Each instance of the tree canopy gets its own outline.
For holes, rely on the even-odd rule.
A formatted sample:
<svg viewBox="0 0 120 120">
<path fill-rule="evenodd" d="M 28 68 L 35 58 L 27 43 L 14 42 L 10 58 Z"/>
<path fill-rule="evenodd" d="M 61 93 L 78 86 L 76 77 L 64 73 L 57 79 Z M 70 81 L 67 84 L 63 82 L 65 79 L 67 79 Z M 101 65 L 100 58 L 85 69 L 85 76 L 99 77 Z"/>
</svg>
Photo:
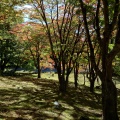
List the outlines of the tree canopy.
<svg viewBox="0 0 120 120">
<path fill-rule="evenodd" d="M 74 79 L 75 87 L 77 88 L 79 70 L 80 64 L 86 64 L 87 73 L 89 74 L 90 87 L 90 91 L 94 93 L 94 82 L 99 75 L 102 85 L 102 90 L 103 120 L 118 120 L 117 105 L 117 90 L 115 85 L 112 79 L 113 73 L 113 68 L 117 69 L 113 65 L 119 57 L 120 47 L 120 0 L 74 0 L 76 1 L 70 0 L 24 0 L 26 1 L 20 0 L 17 1 L 13 0 L 1 0 L 0 3 L 0 67 L 0 72 L 3 73 L 5 69 L 9 66 L 21 66 L 25 63 L 32 60 L 35 66 L 39 74 L 41 70 L 40 62 L 44 55 L 48 55 L 54 62 L 54 66 L 57 71 L 59 83 L 59 92 L 65 93 L 69 84 L 69 76 L 74 69 Z M 26 53 L 22 57 L 22 52 Z M 26 22 L 26 14 L 28 18 Z M 37 76 L 40 77 L 40 74 Z M 27 7 L 26 9 L 25 4 Z"/>
</svg>

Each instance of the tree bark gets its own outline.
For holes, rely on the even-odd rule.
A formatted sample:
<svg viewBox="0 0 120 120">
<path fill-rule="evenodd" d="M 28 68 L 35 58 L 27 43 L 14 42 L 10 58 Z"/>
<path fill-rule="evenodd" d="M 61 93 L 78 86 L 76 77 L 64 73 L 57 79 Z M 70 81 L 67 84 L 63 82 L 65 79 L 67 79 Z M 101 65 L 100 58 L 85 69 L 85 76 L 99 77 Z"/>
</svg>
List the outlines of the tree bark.
<svg viewBox="0 0 120 120">
<path fill-rule="evenodd" d="M 59 63 L 56 68 L 57 68 L 58 75 L 59 85 L 59 90 L 61 93 L 65 93 L 66 91 L 66 83 L 64 75 L 65 71 L 61 70 L 61 65 Z"/>
<path fill-rule="evenodd" d="M 66 91 L 66 83 L 64 78 L 63 75 L 62 76 L 59 72 L 58 74 L 59 84 L 59 90 L 61 93 L 65 93 Z"/>
<path fill-rule="evenodd" d="M 79 87 L 78 86 L 78 73 L 79 65 L 76 63 L 74 70 L 74 80 L 75 88 Z"/>
<path fill-rule="evenodd" d="M 102 98 L 103 112 L 103 120 L 119 120 L 117 112 L 117 91 L 115 86 L 113 82 L 112 81 L 108 81 L 104 80 L 106 81 L 102 83 Z"/>
<path fill-rule="evenodd" d="M 112 60 L 108 59 L 106 59 L 103 64 L 103 77 L 104 75 L 102 82 L 102 98 L 103 114 L 103 120 L 119 120 L 117 110 L 117 90 L 115 85 L 114 84 L 112 80 Z"/>
<path fill-rule="evenodd" d="M 90 92 L 94 92 L 94 86 L 95 80 L 91 80 L 90 83 Z"/>
<path fill-rule="evenodd" d="M 66 76 L 65 84 L 66 90 L 67 90 L 69 78 L 69 73 L 67 71 Z"/>
<path fill-rule="evenodd" d="M 94 92 L 94 85 L 96 78 L 97 77 L 93 68 L 94 67 L 91 67 L 90 76 L 90 92 Z"/>
<path fill-rule="evenodd" d="M 94 49 L 92 45 L 92 41 L 89 30 L 89 25 L 87 19 L 87 14 L 86 7 L 84 4 L 83 0 L 79 0 L 82 12 L 86 34 L 90 51 L 90 61 L 92 62 L 92 66 L 93 66 L 96 72 L 99 76 L 102 82 L 102 97 L 103 115 L 103 120 L 119 120 L 117 110 L 117 91 L 115 86 L 112 80 L 112 62 L 115 56 L 119 51 L 119 42 L 116 42 L 120 40 L 119 34 L 120 36 L 120 16 L 118 10 L 119 12 L 119 0 L 116 0 L 113 5 L 114 5 L 114 12 L 112 24 L 111 21 L 109 19 L 110 14 L 109 9 L 109 4 L 108 0 L 102 0 L 102 2 L 99 0 L 98 0 L 95 19 L 96 23 L 95 28 L 96 26 L 96 32 L 98 40 L 100 47 L 102 59 L 102 72 L 96 65 L 96 60 L 94 55 Z M 114 26 L 118 27 L 117 31 L 115 34 L 116 34 L 116 38 L 115 39 L 116 43 L 112 51 L 111 50 L 110 54 L 108 50 L 109 42 L 113 37 L 112 35 L 113 33 L 113 29 L 116 27 Z M 103 10 L 104 26 L 104 30 L 101 34 L 100 27 L 101 27 L 99 23 L 100 16 L 100 12 L 99 12 L 101 4 L 103 5 Z M 118 18 L 117 16 L 119 16 L 119 20 Z M 101 36 L 102 34 L 103 38 Z M 118 26 L 117 24 L 118 21 Z"/>
<path fill-rule="evenodd" d="M 6 65 L 1 65 L 0 71 L 0 75 L 3 75 Z"/>
<path fill-rule="evenodd" d="M 41 78 L 41 73 L 40 60 L 40 56 L 38 56 L 37 60 L 38 72 L 38 78 Z"/>
</svg>

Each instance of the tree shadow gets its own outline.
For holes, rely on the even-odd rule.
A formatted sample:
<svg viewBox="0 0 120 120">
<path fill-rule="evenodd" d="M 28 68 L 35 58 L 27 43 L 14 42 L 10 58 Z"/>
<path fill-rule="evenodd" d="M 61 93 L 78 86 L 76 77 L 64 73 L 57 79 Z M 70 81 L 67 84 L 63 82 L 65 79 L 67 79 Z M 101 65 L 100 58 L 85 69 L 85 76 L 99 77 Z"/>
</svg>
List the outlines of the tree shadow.
<svg viewBox="0 0 120 120">
<path fill-rule="evenodd" d="M 10 120 L 17 120 L 18 118 L 22 120 L 48 120 L 46 119 L 53 120 L 79 120 L 81 116 L 88 116 L 90 119 L 97 120 L 101 119 L 101 101 L 98 101 L 95 94 L 93 94 L 88 91 L 88 87 L 84 86 L 84 90 L 83 88 L 75 89 L 72 83 L 68 86 L 68 90 L 66 94 L 60 94 L 58 91 L 58 83 L 52 80 L 42 79 L 37 79 L 29 77 L 13 77 L 8 77 L 7 79 L 12 81 L 16 85 L 10 85 L 13 87 L 9 88 L 0 89 L 0 117 L 1 119 Z M 56 109 L 54 103 L 57 99 L 60 104 L 62 106 Z M 120 100 L 119 103 L 118 108 L 120 108 Z M 21 86 L 17 86 L 19 83 Z M 23 84 L 21 85 L 22 82 Z"/>
</svg>

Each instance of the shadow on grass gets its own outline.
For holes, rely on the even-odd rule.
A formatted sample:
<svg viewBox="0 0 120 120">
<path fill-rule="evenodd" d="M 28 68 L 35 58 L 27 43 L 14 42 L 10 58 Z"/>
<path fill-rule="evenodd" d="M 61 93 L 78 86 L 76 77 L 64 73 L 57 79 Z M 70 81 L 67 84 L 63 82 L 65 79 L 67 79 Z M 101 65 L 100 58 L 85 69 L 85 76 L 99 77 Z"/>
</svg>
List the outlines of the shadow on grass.
<svg viewBox="0 0 120 120">
<path fill-rule="evenodd" d="M 90 119 L 97 120 L 101 119 L 101 101 L 98 101 L 98 99 L 96 96 L 99 94 L 93 94 L 89 92 L 88 87 L 82 86 L 80 86 L 80 88 L 76 90 L 72 84 L 70 84 L 68 88 L 68 92 L 65 95 L 59 94 L 58 89 L 58 83 L 56 83 L 52 80 L 42 79 L 38 79 L 27 77 L 17 77 L 13 79 L 12 77 L 8 77 L 7 80 L 12 80 L 11 84 L 15 84 L 10 88 L 8 88 L 0 89 L 0 119 L 11 120 L 62 120 L 79 120 L 81 116 L 88 116 Z M 61 106 L 60 108 L 56 109 L 54 105 L 54 101 L 57 99 Z M 23 81 L 25 85 L 22 85 L 21 84 Z M 14 81 L 17 81 L 17 83 L 14 83 Z M 30 86 L 28 85 L 33 84 Z M 20 85 L 21 85 L 21 86 L 17 86 Z"/>
</svg>

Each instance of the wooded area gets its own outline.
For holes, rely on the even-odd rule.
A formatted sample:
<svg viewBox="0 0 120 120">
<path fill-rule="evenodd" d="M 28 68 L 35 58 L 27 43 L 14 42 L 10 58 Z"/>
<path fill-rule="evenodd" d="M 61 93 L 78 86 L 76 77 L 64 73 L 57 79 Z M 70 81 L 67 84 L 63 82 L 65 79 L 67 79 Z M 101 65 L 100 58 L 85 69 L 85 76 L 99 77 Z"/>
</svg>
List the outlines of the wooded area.
<svg viewBox="0 0 120 120">
<path fill-rule="evenodd" d="M 12 79 L 13 75 L 18 82 L 18 77 L 26 82 L 26 83 L 30 81 L 37 85 L 41 85 L 41 87 L 44 82 L 43 88 L 40 88 L 45 90 L 41 95 L 46 93 L 46 86 L 51 88 L 53 91 L 57 91 L 56 96 L 58 97 L 54 97 L 56 103 L 61 99 L 68 102 L 67 95 L 72 101 L 71 94 L 73 98 L 78 95 L 79 97 L 75 100 L 71 104 L 76 108 L 74 104 L 81 99 L 88 100 L 88 98 L 84 98 L 84 95 L 88 96 L 89 95 L 97 98 L 98 105 L 102 111 L 100 119 L 107 120 L 120 120 L 120 100 L 119 89 L 120 79 L 119 81 L 120 73 L 120 0 L 23 0 L 1 0 L 0 3 L 0 76 L 0 80 L 10 77 Z M 80 120 L 97 119 L 99 118 L 90 118 L 89 114 L 85 113 L 85 116 L 81 115 L 78 117 L 73 116 L 73 120 Z M 50 72 L 51 79 L 57 75 L 57 81 L 44 79 L 45 80 L 42 84 L 43 79 L 41 75 L 45 75 Z M 38 95 L 42 91 L 36 90 L 34 94 Z M 79 84 L 84 78 L 84 85 Z M 78 89 L 82 95 L 80 97 L 78 94 Z M 59 109 L 58 112 L 61 108 L 62 102 L 60 106 L 57 104 Z M 89 84 L 86 87 L 86 78 Z M 82 74 L 83 76 L 81 80 L 79 78 Z M 34 77 L 34 74 L 37 74 L 37 78 Z M 26 72 L 27 70 L 27 78 L 25 78 Z M 53 105 L 49 106 L 50 101 L 47 105 L 50 107 Z M 55 118 L 57 119 L 64 120 L 61 118 Z M 0 91 L 4 91 L 2 87 Z M 38 119 L 42 119 L 40 116 L 37 120 Z M 30 79 L 27 82 L 26 79 Z M 30 93 L 34 90 L 29 91 Z M 24 71 L 21 73 L 22 69 Z M 48 83 L 51 85 L 49 87 Z M 18 86 L 18 91 L 20 90 Z M 94 99 L 92 102 L 94 103 Z M 80 110 L 78 107 L 78 111 Z"/>
</svg>

